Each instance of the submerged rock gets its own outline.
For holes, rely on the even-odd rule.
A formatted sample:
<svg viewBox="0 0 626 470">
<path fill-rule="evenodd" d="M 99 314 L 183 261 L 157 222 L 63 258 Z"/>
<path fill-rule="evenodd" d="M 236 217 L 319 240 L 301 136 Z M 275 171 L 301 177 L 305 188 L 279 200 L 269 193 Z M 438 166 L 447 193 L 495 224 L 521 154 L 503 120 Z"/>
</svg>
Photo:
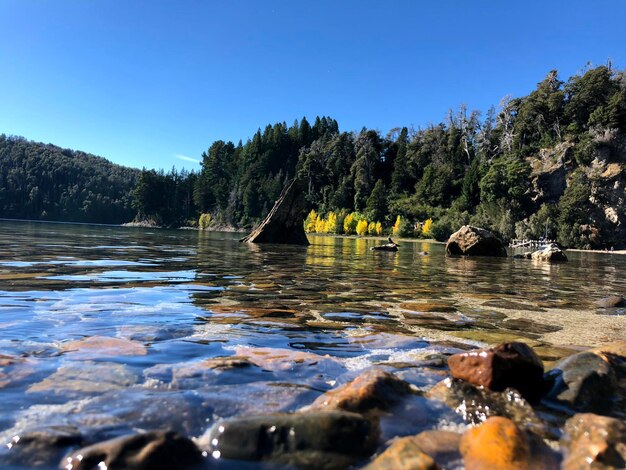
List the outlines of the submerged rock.
<svg viewBox="0 0 626 470">
<path fill-rule="evenodd" d="M 462 457 L 460 453 L 460 443 L 462 435 L 456 432 L 440 430 L 430 430 L 423 432 L 412 438 L 417 446 L 424 452 L 435 460 L 435 462 L 444 468 L 457 468 L 462 466 Z"/>
<path fill-rule="evenodd" d="M 461 440 L 460 447 L 466 470 L 481 470 L 485 469 L 496 470 L 516 470 L 559 469 L 559 463 L 555 454 L 539 439 L 529 433 L 523 431 L 510 420 L 502 417 L 491 417 L 478 427 L 466 431 Z"/>
<path fill-rule="evenodd" d="M 80 449 L 61 461 L 59 465 L 60 469 L 77 470 L 86 470 L 106 468 L 111 469 L 123 469 L 127 468 L 153 470 L 166 470 L 187 469 L 202 462 L 203 458 L 201 452 L 191 440 L 172 431 L 152 431 L 134 435 L 121 437 L 102 442 Z"/>
<path fill-rule="evenodd" d="M 508 389 L 503 392 L 496 392 L 480 387 L 480 388 L 463 381 L 448 378 L 431 388 L 425 395 L 429 398 L 439 400 L 454 410 L 467 422 L 473 424 L 479 424 L 493 416 L 501 416 L 506 417 L 523 426 L 541 435 L 550 435 L 551 431 L 546 426 L 536 415 L 529 403 L 514 389 Z"/>
<path fill-rule="evenodd" d="M 309 245 L 302 221 L 305 217 L 306 208 L 302 181 L 298 179 L 294 179 L 286 185 L 270 212 L 261 224 L 250 234 L 242 239 L 241 242 L 254 243 L 267 243 Z"/>
<path fill-rule="evenodd" d="M 551 262 L 563 262 L 567 261 L 567 257 L 562 249 L 558 245 L 554 244 L 551 244 L 540 250 L 531 253 L 531 259 L 538 261 Z"/>
<path fill-rule="evenodd" d="M 474 350 L 453 355 L 447 360 L 451 373 L 454 378 L 463 380 L 475 385 L 482 386 L 495 391 L 502 391 L 508 388 L 514 388 L 520 392 L 523 397 L 531 401 L 537 401 L 545 390 L 543 376 L 544 370 L 542 361 L 529 346 L 520 342 L 501 343 L 494 348 Z"/>
<path fill-rule="evenodd" d="M 507 257 L 506 249 L 502 241 L 491 232 L 481 228 L 465 225 L 456 232 L 451 235 L 446 244 L 446 254 L 451 255 L 484 256 Z"/>
<path fill-rule="evenodd" d="M 342 410 L 362 413 L 378 409 L 385 410 L 390 407 L 402 397 L 412 392 L 410 384 L 389 373 L 379 369 L 369 369 L 350 382 L 336 389 L 327 392 L 317 398 L 313 404 L 306 408 L 306 411 L 319 410 Z"/>
<path fill-rule="evenodd" d="M 363 470 L 386 470 L 390 469 L 405 470 L 435 470 L 440 469 L 433 458 L 426 454 L 415 441 L 414 437 L 395 438 L 389 447 L 383 453 L 378 456 L 368 465 Z"/>
<path fill-rule="evenodd" d="M 121 338 L 98 336 L 91 336 L 82 339 L 65 343 L 62 346 L 63 352 L 70 355 L 74 359 L 96 359 L 105 357 L 128 356 L 147 355 L 147 349 L 143 344 L 139 342 Z"/>
<path fill-rule="evenodd" d="M 561 442 L 564 449 L 565 457 L 562 467 L 563 470 L 626 468 L 626 424 L 622 421 L 612 418 L 597 415 L 589 413 L 575 415 L 566 422 L 564 429 L 564 435 Z"/>
<path fill-rule="evenodd" d="M 249 461 L 265 461 L 305 468 L 334 469 L 344 468 L 371 455 L 375 450 L 379 432 L 378 427 L 370 421 L 358 414 L 346 412 L 333 411 L 290 414 L 278 414 L 250 417 L 242 417 L 219 421 L 197 440 L 198 445 L 216 459 L 227 459 Z"/>
<path fill-rule="evenodd" d="M 102 393 L 114 390 L 119 390 L 135 384 L 138 378 L 125 366 L 121 364 L 105 362 L 79 361 L 61 367 L 55 372 L 40 382 L 34 384 L 27 389 L 27 393 L 40 392 L 50 392 L 58 394 L 81 394 Z"/>
<path fill-rule="evenodd" d="M 566 358 L 558 363 L 546 376 L 547 380 L 551 382 L 552 386 L 546 397 L 547 400 L 568 406 L 578 411 L 607 412 L 612 406 L 612 400 L 615 394 L 617 384 L 615 374 L 610 365 L 605 359 L 591 352 L 583 352 Z"/>
<path fill-rule="evenodd" d="M 4 443 L 8 451 L 2 460 L 0 460 L 0 465 L 16 465 L 33 467 L 46 466 L 53 462 L 57 461 L 64 455 L 66 455 L 69 448 L 75 448 L 83 444 L 84 440 L 82 435 L 79 429 L 73 426 L 48 426 L 38 430 L 19 434 L 12 437 L 9 442 Z"/>
<path fill-rule="evenodd" d="M 619 295 L 613 295 L 598 300 L 593 303 L 598 308 L 604 309 L 611 308 L 626 307 L 626 299 Z"/>
</svg>

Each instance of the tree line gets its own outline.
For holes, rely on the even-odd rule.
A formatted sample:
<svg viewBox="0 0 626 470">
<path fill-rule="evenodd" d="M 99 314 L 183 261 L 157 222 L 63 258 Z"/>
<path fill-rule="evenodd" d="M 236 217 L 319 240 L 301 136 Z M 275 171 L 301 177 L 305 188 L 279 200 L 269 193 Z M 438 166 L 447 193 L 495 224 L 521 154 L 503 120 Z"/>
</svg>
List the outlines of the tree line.
<svg viewBox="0 0 626 470">
<path fill-rule="evenodd" d="M 357 132 L 340 131 L 337 121 L 329 117 L 317 117 L 311 125 L 305 117 L 289 126 L 284 122 L 266 126 L 243 144 L 217 140 L 203 153 L 200 173 L 162 175 L 162 181 L 154 181 L 155 172 L 143 171 L 135 195 L 143 215 L 181 221 L 191 214 L 210 213 L 213 222 L 240 227 L 251 226 L 269 211 L 287 180 L 297 175 L 307 181 L 307 201 L 321 219 L 354 213 L 374 224 L 380 223 L 388 234 L 400 217 L 403 222 L 400 233 L 407 236 L 420 231 L 424 221 L 433 219 L 428 233 L 442 240 L 465 222 L 493 230 L 505 239 L 547 236 L 569 246 L 601 246 L 618 243 L 623 233 L 616 229 L 615 217 L 607 218 L 604 211 L 612 194 L 591 194 L 603 181 L 593 170 L 594 159 L 610 162 L 623 162 L 626 151 L 626 74 L 607 65 L 587 69 L 563 82 L 553 70 L 525 97 L 503 99 L 498 108 L 492 107 L 484 116 L 463 106 L 449 112 L 443 122 L 417 129 L 397 128 L 383 135 L 377 130 L 363 128 Z M 184 199 L 172 206 L 169 202 L 175 193 Z M 333 225 L 340 234 L 344 222 L 338 219 Z M 163 191 L 153 186 L 163 185 L 177 188 Z"/>
<path fill-rule="evenodd" d="M 132 192 L 140 173 L 138 170 L 116 165 L 102 158 L 83 152 L 60 148 L 54 145 L 31 142 L 22 137 L 10 136 L 0 134 L 0 217 L 47 220 L 118 224 L 132 220 L 136 212 L 133 203 Z"/>
<path fill-rule="evenodd" d="M 505 239 L 549 237 L 569 246 L 588 247 L 612 246 L 624 239 L 626 220 L 623 195 L 624 165 L 626 158 L 626 72 L 607 66 L 588 67 L 564 82 L 553 70 L 527 96 L 503 99 L 497 108 L 493 107 L 483 115 L 464 106 L 449 112 L 443 121 L 420 128 L 397 127 L 384 134 L 377 130 L 341 131 L 335 118 L 317 116 L 311 124 L 305 117 L 288 125 L 284 121 L 266 126 L 244 142 L 214 141 L 203 154 L 199 172 L 131 170 L 75 152 L 4 136 L 0 140 L 0 203 L 4 216 L 106 222 L 147 219 L 164 226 L 197 225 L 203 213 L 202 226 L 228 225 L 247 229 L 266 216 L 288 180 L 296 176 L 306 181 L 306 200 L 318 219 L 307 221 L 309 231 L 345 233 L 344 218 L 351 214 L 351 224 L 367 220 L 367 233 L 380 232 L 424 236 L 424 222 L 429 221 L 427 234 L 441 240 L 466 222 L 492 230 Z M 609 186 L 605 169 L 611 164 L 617 168 Z"/>
</svg>

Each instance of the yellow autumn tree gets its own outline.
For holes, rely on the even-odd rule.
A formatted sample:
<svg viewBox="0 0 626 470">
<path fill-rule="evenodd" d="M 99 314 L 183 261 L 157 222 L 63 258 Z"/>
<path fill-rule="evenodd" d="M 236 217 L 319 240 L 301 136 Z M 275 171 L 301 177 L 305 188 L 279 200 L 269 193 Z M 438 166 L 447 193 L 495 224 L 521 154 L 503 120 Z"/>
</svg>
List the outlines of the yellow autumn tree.
<svg viewBox="0 0 626 470">
<path fill-rule="evenodd" d="M 310 212 L 305 220 L 304 224 L 305 232 L 310 233 L 315 232 L 317 219 L 318 219 L 318 216 L 315 210 L 311 210 L 311 212 Z"/>
<path fill-rule="evenodd" d="M 208 228 L 208 226 L 212 219 L 212 217 L 210 213 L 202 213 L 199 218 L 198 225 L 201 230 L 204 230 Z"/>
<path fill-rule="evenodd" d="M 372 221 L 368 224 L 367 233 L 370 235 L 375 235 L 376 233 L 376 223 Z"/>
<path fill-rule="evenodd" d="M 427 237 L 427 238 L 432 236 L 431 232 L 432 222 L 433 224 L 432 218 L 428 218 L 423 224 L 421 233 L 423 237 Z"/>
<path fill-rule="evenodd" d="M 345 234 L 352 234 L 356 231 L 357 221 L 354 215 L 354 213 L 351 213 L 346 216 L 344 220 L 344 226 L 343 224 Z"/>
<path fill-rule="evenodd" d="M 395 223 L 392 229 L 392 233 L 395 235 L 398 235 L 402 221 L 400 215 L 398 215 Z"/>
<path fill-rule="evenodd" d="M 383 230 L 382 224 L 381 222 L 377 222 L 375 228 L 376 235 L 380 236 L 381 234 L 382 236 Z"/>
<path fill-rule="evenodd" d="M 366 234 L 368 227 L 368 223 L 366 219 L 362 219 L 358 221 L 356 228 L 356 234 L 360 236 Z"/>
<path fill-rule="evenodd" d="M 325 228 L 326 224 L 323 218 L 319 216 L 318 216 L 316 221 L 315 224 L 315 232 L 320 233 L 325 233 Z"/>
<path fill-rule="evenodd" d="M 337 228 L 337 218 L 336 214 L 332 211 L 330 213 L 329 211 L 327 218 L 325 222 L 325 233 L 335 233 Z"/>
</svg>

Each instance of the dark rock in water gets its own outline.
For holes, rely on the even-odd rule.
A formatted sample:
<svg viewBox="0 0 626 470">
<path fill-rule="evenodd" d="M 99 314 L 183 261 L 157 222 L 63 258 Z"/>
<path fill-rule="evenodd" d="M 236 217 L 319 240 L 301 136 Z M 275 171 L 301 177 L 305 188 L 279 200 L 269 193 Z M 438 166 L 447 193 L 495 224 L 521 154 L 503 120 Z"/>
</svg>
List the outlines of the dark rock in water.
<svg viewBox="0 0 626 470">
<path fill-rule="evenodd" d="M 345 468 L 358 460 L 366 458 L 374 452 L 379 434 L 378 426 L 358 414 L 346 412 L 333 411 L 289 414 L 276 414 L 260 416 L 235 418 L 218 422 L 198 439 L 199 446 L 215 458 L 248 461 L 269 461 L 280 464 L 291 465 L 301 468 L 332 469 Z"/>
<path fill-rule="evenodd" d="M 370 250 L 375 251 L 380 251 L 397 252 L 398 250 L 397 245 L 393 244 L 386 244 L 382 245 L 376 246 L 370 248 Z"/>
<path fill-rule="evenodd" d="M 491 417 L 479 426 L 466 431 L 461 440 L 460 448 L 463 458 L 466 470 L 481 470 L 486 469 L 497 470 L 559 469 L 559 460 L 555 453 L 549 449 L 543 441 L 530 433 L 524 431 L 509 419 L 501 417 Z"/>
<path fill-rule="evenodd" d="M 414 437 L 404 437 L 394 439 L 389 447 L 383 453 L 378 456 L 368 465 L 363 470 L 386 470 L 390 469 L 405 470 L 436 470 L 440 469 L 435 460 L 424 452 L 415 441 Z"/>
<path fill-rule="evenodd" d="M 392 374 L 379 369 L 370 369 L 357 377 L 352 381 L 334 390 L 329 391 L 317 398 L 313 404 L 307 407 L 306 411 L 317 410 L 342 410 L 362 413 L 377 409 L 386 410 L 401 398 L 411 392 L 411 385 Z"/>
<path fill-rule="evenodd" d="M 594 304 L 597 308 L 601 308 L 605 309 L 607 308 L 611 308 L 626 307 L 626 300 L 621 296 L 617 295 L 613 295 L 596 301 L 595 300 Z"/>
<path fill-rule="evenodd" d="M 531 401 L 538 400 L 545 390 L 543 376 L 544 370 L 542 361 L 528 345 L 518 342 L 510 343 L 503 343 L 493 348 L 476 350 L 453 355 L 448 360 L 451 373 L 454 378 L 464 380 L 475 385 L 482 386 L 495 391 L 502 391 L 508 388 L 516 388 L 523 397 Z"/>
<path fill-rule="evenodd" d="M 121 437 L 102 442 L 80 449 L 61 461 L 59 467 L 63 469 L 82 470 L 101 469 L 103 461 L 105 467 L 112 470 L 130 468 L 137 469 L 164 470 L 187 469 L 201 463 L 203 459 L 201 452 L 192 441 L 171 431 L 152 431 L 145 433 Z"/>
<path fill-rule="evenodd" d="M 612 400 L 616 391 L 616 376 L 609 363 L 599 356 L 591 352 L 583 352 L 566 358 L 558 363 L 551 371 L 546 374 L 546 379 L 553 384 L 546 398 L 547 400 L 566 405 L 577 411 L 606 412 L 612 407 Z"/>
<path fill-rule="evenodd" d="M 294 179 L 286 185 L 270 212 L 261 224 L 250 234 L 242 239 L 241 242 L 254 243 L 265 243 L 309 245 L 309 242 L 305 233 L 302 221 L 305 217 L 306 210 L 302 180 Z"/>
<path fill-rule="evenodd" d="M 480 388 L 463 381 L 448 378 L 436 385 L 427 392 L 427 398 L 440 400 L 460 414 L 465 421 L 472 424 L 478 424 L 492 416 L 501 416 L 506 417 L 542 436 L 551 436 L 552 431 L 536 416 L 532 407 L 516 390 L 508 389 L 503 392 L 495 392 L 484 388 Z"/>
<path fill-rule="evenodd" d="M 484 256 L 507 257 L 506 249 L 502 241 L 489 231 L 481 228 L 465 225 L 456 232 L 451 235 L 446 244 L 446 254 L 451 255 Z"/>
<path fill-rule="evenodd" d="M 567 257 L 562 249 L 558 245 L 554 244 L 551 244 L 540 250 L 531 253 L 531 259 L 538 261 L 553 262 L 563 262 L 567 261 Z"/>
<path fill-rule="evenodd" d="M 4 459 L 0 460 L 0 465 L 17 465 L 33 467 L 45 466 L 60 459 L 67 454 L 68 449 L 80 447 L 84 443 L 82 434 L 76 427 L 70 426 L 49 426 L 36 431 L 23 433 L 15 436 L 8 443 L 4 443 L 8 451 Z"/>
<path fill-rule="evenodd" d="M 561 441 L 565 456 L 562 466 L 562 470 L 626 468 L 626 423 L 617 419 L 588 413 L 575 415 L 566 422 L 564 429 L 564 435 Z"/>
<path fill-rule="evenodd" d="M 371 248 L 372 251 L 383 251 L 396 252 L 398 251 L 398 247 L 399 245 L 392 240 L 391 237 L 388 237 L 388 243 L 383 245 L 376 246 Z"/>
</svg>

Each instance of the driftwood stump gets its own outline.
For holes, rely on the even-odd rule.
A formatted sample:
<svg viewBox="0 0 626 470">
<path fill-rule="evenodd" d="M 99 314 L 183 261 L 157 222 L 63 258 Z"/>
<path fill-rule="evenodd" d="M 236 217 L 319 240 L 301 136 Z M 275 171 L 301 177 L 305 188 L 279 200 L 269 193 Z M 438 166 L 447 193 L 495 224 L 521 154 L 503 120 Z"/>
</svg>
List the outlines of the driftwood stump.
<svg viewBox="0 0 626 470">
<path fill-rule="evenodd" d="M 305 192 L 302 182 L 298 179 L 293 179 L 285 187 L 269 213 L 262 223 L 247 236 L 240 240 L 241 242 L 252 243 L 264 243 L 310 245 L 305 233 L 303 225 L 303 221 L 306 215 L 306 202 L 304 196 Z"/>
</svg>

